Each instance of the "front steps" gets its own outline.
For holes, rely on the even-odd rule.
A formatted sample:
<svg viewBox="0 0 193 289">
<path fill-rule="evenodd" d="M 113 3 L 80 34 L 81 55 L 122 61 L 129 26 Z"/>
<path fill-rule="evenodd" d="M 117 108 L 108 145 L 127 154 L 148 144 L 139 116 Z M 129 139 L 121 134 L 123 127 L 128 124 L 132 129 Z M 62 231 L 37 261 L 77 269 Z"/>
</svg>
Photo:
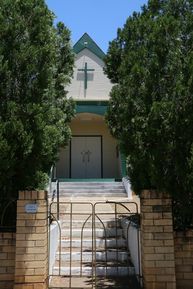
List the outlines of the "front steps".
<svg viewBox="0 0 193 289">
<path fill-rule="evenodd" d="M 59 185 L 60 197 L 84 197 L 89 198 L 89 196 L 94 197 L 102 197 L 100 196 L 107 197 L 118 197 L 123 198 L 127 197 L 127 195 L 124 187 L 122 182 L 60 182 Z M 53 183 L 53 188 L 55 185 L 55 183 Z"/>
<path fill-rule="evenodd" d="M 130 254 L 127 249 L 127 242 L 124 237 L 120 219 L 115 219 L 114 208 L 111 203 L 106 203 L 107 199 L 117 201 L 123 200 L 128 201 L 126 193 L 122 183 L 114 182 L 94 182 L 86 183 L 82 182 L 70 183 L 60 183 L 60 193 L 61 207 L 60 212 L 61 234 L 61 252 L 56 252 L 56 259 L 53 271 L 54 276 L 61 276 L 59 282 L 57 277 L 52 277 L 51 282 L 51 288 L 55 288 L 55 283 L 66 284 L 66 288 L 70 288 L 70 283 L 76 284 L 79 278 L 83 285 L 72 288 L 93 288 L 92 281 L 89 282 L 90 286 L 88 284 L 88 280 L 94 280 L 101 283 L 103 279 L 104 283 L 109 281 L 116 284 L 117 277 L 122 280 L 127 280 L 128 285 L 130 281 L 135 279 L 135 270 L 130 258 Z M 119 288 L 118 285 L 114 286 L 110 288 Z M 83 282 L 84 277 L 87 281 Z M 60 284 L 60 288 L 64 288 Z"/>
<path fill-rule="evenodd" d="M 67 224 L 65 224 L 65 228 L 62 229 L 61 252 L 57 252 L 55 266 L 53 270 L 53 274 L 56 275 L 60 274 L 66 276 L 72 275 L 73 276 L 92 276 L 94 273 L 98 276 L 126 276 L 135 274 L 134 268 L 130 260 L 130 256 L 126 246 L 126 241 L 123 236 L 123 231 L 121 227 L 115 228 L 116 223 L 114 221 L 110 221 L 110 227 L 108 227 L 108 221 L 106 221 L 107 226 L 105 230 L 96 226 L 95 230 L 93 231 L 92 227 L 84 229 L 82 232 L 82 239 L 81 236 L 81 229 L 77 229 L 78 222 L 72 223 L 72 230 L 66 228 Z M 60 268 L 58 267 L 60 262 Z"/>
<path fill-rule="evenodd" d="M 96 276 L 103 277 L 107 276 L 108 277 L 117 276 L 121 277 L 130 276 L 134 276 L 134 271 L 133 267 L 128 267 L 118 266 L 114 267 L 110 264 L 106 267 L 102 266 L 98 266 L 96 269 L 96 271 L 93 270 L 91 266 L 86 266 L 81 270 L 80 266 L 76 266 L 74 263 L 71 271 L 70 271 L 68 266 L 62 266 L 60 272 L 62 276 L 69 276 L 71 272 L 71 276 L 75 277 L 76 276 L 77 277 L 81 275 L 83 277 L 90 277 L 96 274 Z"/>
<path fill-rule="evenodd" d="M 105 230 L 101 228 L 96 228 L 95 231 L 95 237 L 102 238 L 107 237 L 105 238 L 112 237 L 116 237 L 114 236 L 121 237 L 122 235 L 122 229 L 120 228 L 116 230 L 116 228 L 110 228 L 109 230 Z M 70 237 L 70 233 L 71 234 L 73 238 L 80 238 L 81 236 L 81 230 L 76 228 L 72 230 L 72 232 L 69 231 L 71 230 L 65 229 L 63 229 L 62 232 L 62 236 L 69 237 Z M 92 229 L 88 228 L 89 229 L 84 229 L 84 237 L 92 237 Z"/>
<path fill-rule="evenodd" d="M 126 247 L 126 240 L 122 238 L 121 238 L 117 240 L 114 238 L 108 238 L 105 240 L 102 238 L 97 238 L 95 242 L 97 247 L 100 247 L 101 249 L 105 249 L 105 245 L 108 248 L 115 248 L 117 245 L 120 249 L 122 247 Z M 72 247 L 76 248 L 80 248 L 82 242 L 82 246 L 87 248 L 91 250 L 93 245 L 92 239 L 86 239 L 81 242 L 81 240 L 79 239 L 73 239 L 72 242 Z M 62 248 L 69 248 L 70 244 L 70 240 L 62 240 L 61 242 Z"/>
</svg>

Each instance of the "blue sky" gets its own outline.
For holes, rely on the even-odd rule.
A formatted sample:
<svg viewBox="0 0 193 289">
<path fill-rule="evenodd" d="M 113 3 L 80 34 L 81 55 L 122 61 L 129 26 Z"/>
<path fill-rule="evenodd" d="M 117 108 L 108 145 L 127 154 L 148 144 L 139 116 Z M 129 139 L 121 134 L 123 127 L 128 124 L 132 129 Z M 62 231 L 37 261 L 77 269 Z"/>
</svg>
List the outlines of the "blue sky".
<svg viewBox="0 0 193 289">
<path fill-rule="evenodd" d="M 45 0 L 50 10 L 52 10 L 56 16 L 56 21 L 63 21 L 67 27 L 71 30 L 72 43 L 75 44 L 86 31 L 105 53 L 107 50 L 109 41 L 110 41 L 116 37 L 117 28 L 123 26 L 129 16 L 135 11 L 140 11 L 142 6 L 147 3 L 147 0 Z"/>
</svg>

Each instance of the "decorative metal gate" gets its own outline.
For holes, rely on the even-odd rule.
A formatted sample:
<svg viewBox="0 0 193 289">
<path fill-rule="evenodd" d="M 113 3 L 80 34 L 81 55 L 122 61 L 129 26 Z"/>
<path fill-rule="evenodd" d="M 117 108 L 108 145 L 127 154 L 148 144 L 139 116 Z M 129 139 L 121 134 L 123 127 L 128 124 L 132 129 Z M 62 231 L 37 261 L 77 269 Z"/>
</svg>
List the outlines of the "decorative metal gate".
<svg viewBox="0 0 193 289">
<path fill-rule="evenodd" d="M 101 202 L 80 202 L 52 202 L 50 205 L 50 219 L 51 221 L 49 238 L 50 252 L 49 262 L 50 266 L 50 288 L 85 288 L 139 288 L 141 282 L 139 220 L 139 213 L 137 203 L 133 202 L 115 202 L 111 201 Z M 56 241 L 54 246 L 54 233 L 56 236 Z"/>
</svg>

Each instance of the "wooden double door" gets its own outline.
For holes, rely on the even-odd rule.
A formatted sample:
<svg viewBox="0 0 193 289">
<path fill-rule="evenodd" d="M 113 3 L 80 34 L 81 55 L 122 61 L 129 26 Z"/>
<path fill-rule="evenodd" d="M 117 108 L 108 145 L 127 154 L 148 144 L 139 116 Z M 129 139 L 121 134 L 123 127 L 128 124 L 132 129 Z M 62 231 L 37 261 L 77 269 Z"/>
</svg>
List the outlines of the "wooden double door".
<svg viewBox="0 0 193 289">
<path fill-rule="evenodd" d="M 94 178 L 101 178 L 102 176 L 102 137 L 100 136 L 73 136 L 71 142 L 71 178 L 85 179 Z"/>
</svg>

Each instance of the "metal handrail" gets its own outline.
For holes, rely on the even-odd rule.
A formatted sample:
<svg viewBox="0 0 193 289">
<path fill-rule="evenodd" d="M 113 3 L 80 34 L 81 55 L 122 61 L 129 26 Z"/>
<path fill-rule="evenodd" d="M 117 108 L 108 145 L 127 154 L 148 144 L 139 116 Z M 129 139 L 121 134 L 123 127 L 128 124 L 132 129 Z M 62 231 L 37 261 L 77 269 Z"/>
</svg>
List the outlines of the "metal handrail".
<svg viewBox="0 0 193 289">
<path fill-rule="evenodd" d="M 54 219 L 52 220 L 56 221 L 59 231 L 59 270 L 58 274 L 61 275 L 61 253 L 62 243 L 62 239 L 61 235 L 62 237 L 61 226 L 59 220 L 56 219 L 54 215 L 54 214 L 51 213 L 50 216 Z M 48 252 L 50 252 L 50 245 L 51 241 L 50 236 L 50 231 L 49 229 L 48 240 Z M 49 268 L 48 272 L 50 272 L 50 253 L 48 253 L 48 264 Z"/>
<path fill-rule="evenodd" d="M 52 181 L 55 180 L 56 180 L 56 169 L 55 165 L 52 165 L 50 169 L 49 178 L 49 194 L 51 194 L 52 190 Z"/>
<path fill-rule="evenodd" d="M 56 183 L 56 187 L 53 191 L 52 193 L 51 204 L 54 203 L 55 198 L 56 196 L 56 201 L 57 207 L 56 205 L 57 209 L 56 212 L 57 220 L 59 220 L 60 214 L 60 207 L 59 205 L 60 201 L 59 186 L 59 181 L 57 178 Z"/>
<path fill-rule="evenodd" d="M 59 210 L 60 207 L 59 205 L 60 201 L 59 188 L 59 180 L 57 180 L 56 183 L 56 188 L 57 202 L 57 218 L 59 221 L 60 210 L 59 212 L 60 208 Z"/>
<path fill-rule="evenodd" d="M 49 182 L 49 194 L 51 194 L 52 190 L 52 181 L 53 167 L 55 166 L 52 165 L 50 169 Z"/>
</svg>

